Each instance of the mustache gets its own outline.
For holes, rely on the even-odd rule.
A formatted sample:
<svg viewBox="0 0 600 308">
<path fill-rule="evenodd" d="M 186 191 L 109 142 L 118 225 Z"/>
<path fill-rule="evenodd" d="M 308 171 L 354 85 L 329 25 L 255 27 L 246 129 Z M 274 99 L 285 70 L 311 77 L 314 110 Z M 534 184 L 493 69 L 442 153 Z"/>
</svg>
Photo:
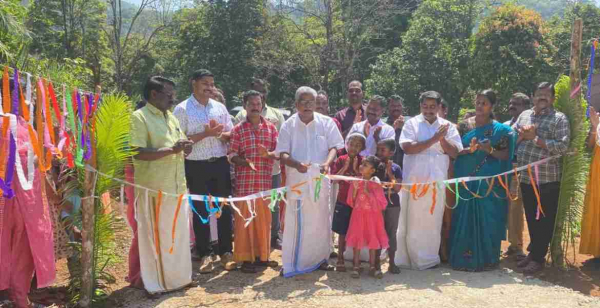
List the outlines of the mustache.
<svg viewBox="0 0 600 308">
<path fill-rule="evenodd" d="M 518 109 L 515 107 L 509 107 L 508 110 L 510 111 L 513 110 L 511 111 L 515 111 Z"/>
</svg>

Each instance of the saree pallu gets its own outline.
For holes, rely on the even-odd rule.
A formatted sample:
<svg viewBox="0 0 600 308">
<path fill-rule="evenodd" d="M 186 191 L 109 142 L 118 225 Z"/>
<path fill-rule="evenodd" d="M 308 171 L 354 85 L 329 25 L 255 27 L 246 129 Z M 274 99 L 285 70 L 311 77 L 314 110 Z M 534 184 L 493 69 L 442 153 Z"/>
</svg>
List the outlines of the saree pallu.
<svg viewBox="0 0 600 308">
<path fill-rule="evenodd" d="M 488 195 L 489 186 L 487 181 L 472 181 L 466 183 L 468 190 L 462 185 L 459 190 L 461 198 L 457 206 L 453 211 L 451 235 L 451 248 L 449 262 L 454 269 L 472 271 L 480 271 L 495 267 L 500 261 L 501 243 L 506 237 L 506 225 L 508 201 L 504 188 L 496 180 Z M 476 176 L 491 176 L 511 170 L 511 160 L 500 160 L 482 151 L 476 151 L 475 153 L 462 155 L 458 157 L 455 163 L 455 177 Z M 490 141 L 493 148 L 498 151 L 508 149 L 510 158 L 514 156 L 515 134 L 509 126 L 494 121 L 490 124 L 471 130 L 463 135 L 462 141 L 465 148 L 469 146 L 472 139 L 476 137 L 479 141 L 486 139 Z M 479 197 L 474 196 L 475 192 Z"/>
<path fill-rule="evenodd" d="M 582 222 L 581 240 L 580 244 L 579 253 L 584 254 L 590 254 L 596 257 L 600 257 L 600 146 L 596 145 L 595 144 L 593 157 L 590 169 L 589 180 L 587 186 L 584 206 L 585 204 Z"/>
</svg>

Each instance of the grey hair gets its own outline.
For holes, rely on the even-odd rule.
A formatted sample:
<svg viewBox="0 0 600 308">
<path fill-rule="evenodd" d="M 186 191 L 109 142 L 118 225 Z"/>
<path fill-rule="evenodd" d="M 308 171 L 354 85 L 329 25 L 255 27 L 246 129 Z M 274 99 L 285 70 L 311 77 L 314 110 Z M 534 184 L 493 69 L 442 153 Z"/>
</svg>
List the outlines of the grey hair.
<svg viewBox="0 0 600 308">
<path fill-rule="evenodd" d="M 301 86 L 303 87 L 298 88 L 295 94 L 295 102 L 298 102 L 303 94 L 312 94 L 315 99 L 318 95 L 316 90 L 310 87 L 306 86 Z"/>
</svg>

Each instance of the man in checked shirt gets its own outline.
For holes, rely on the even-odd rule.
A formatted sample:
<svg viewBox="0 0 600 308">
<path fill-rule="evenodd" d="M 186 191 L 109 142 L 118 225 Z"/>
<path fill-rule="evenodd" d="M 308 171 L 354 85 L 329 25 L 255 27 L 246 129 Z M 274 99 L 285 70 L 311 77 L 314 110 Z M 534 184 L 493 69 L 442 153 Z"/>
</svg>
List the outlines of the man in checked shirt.
<svg viewBox="0 0 600 308">
<path fill-rule="evenodd" d="M 545 259 L 553 234 L 558 205 L 562 167 L 561 158 L 557 158 L 540 165 L 533 174 L 534 179 L 529 178 L 528 172 L 521 172 L 521 187 L 524 207 L 531 240 L 528 249 L 529 253 L 527 257 L 518 263 L 518 268 L 522 269 L 525 274 L 531 274 L 543 270 L 545 266 Z M 566 154 L 570 141 L 570 129 L 567 117 L 553 108 L 555 97 L 554 85 L 547 82 L 541 82 L 535 89 L 533 100 L 534 107 L 521 113 L 513 127 L 519 133 L 517 155 L 518 166 L 524 166 L 549 157 Z M 533 184 L 533 179 L 538 187 L 543 214 L 539 213 L 539 219 L 537 219 L 538 206 Z"/>
</svg>

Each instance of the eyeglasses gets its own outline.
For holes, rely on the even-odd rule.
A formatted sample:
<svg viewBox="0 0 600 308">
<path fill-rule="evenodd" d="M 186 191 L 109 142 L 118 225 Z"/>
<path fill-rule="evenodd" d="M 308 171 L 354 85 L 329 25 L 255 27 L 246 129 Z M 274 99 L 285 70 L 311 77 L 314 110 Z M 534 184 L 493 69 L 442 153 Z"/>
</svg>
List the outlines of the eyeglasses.
<svg viewBox="0 0 600 308">
<path fill-rule="evenodd" d="M 299 100 L 298 103 L 300 106 L 309 107 L 315 106 L 316 103 L 315 100 Z"/>
<path fill-rule="evenodd" d="M 348 92 L 352 94 L 357 94 L 362 92 L 362 90 L 360 89 L 353 88 L 355 89 L 349 89 Z"/>
</svg>

